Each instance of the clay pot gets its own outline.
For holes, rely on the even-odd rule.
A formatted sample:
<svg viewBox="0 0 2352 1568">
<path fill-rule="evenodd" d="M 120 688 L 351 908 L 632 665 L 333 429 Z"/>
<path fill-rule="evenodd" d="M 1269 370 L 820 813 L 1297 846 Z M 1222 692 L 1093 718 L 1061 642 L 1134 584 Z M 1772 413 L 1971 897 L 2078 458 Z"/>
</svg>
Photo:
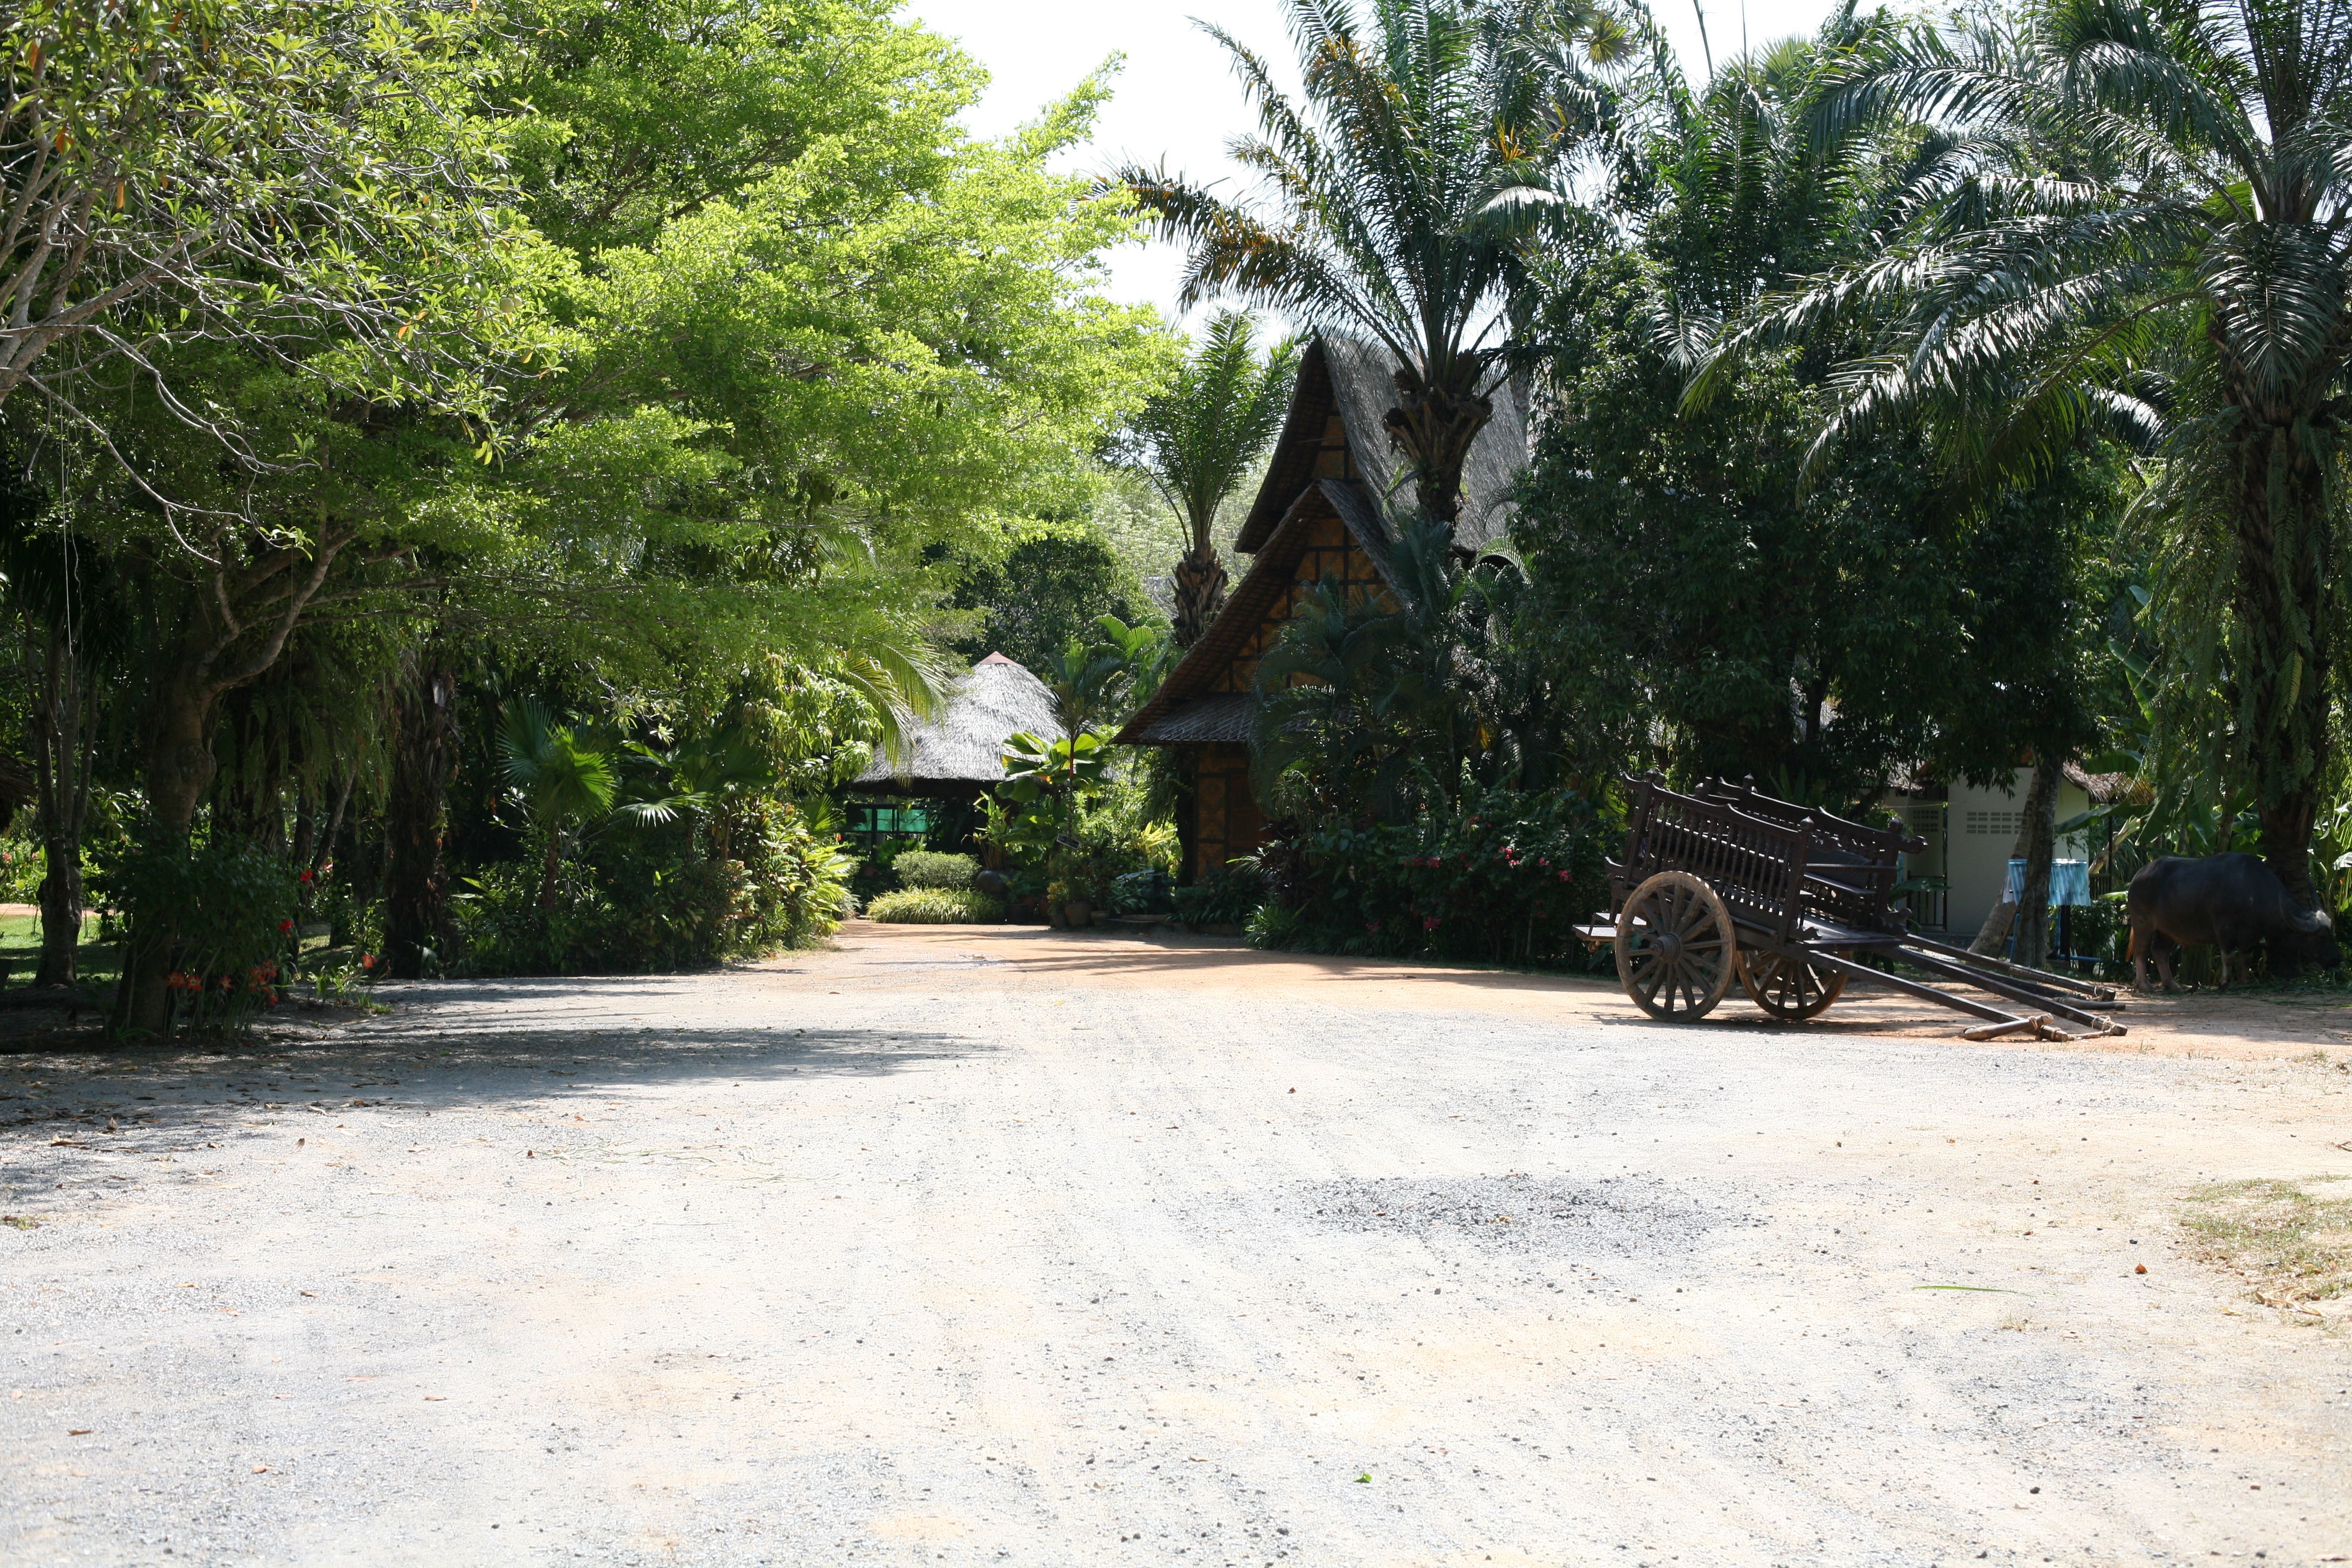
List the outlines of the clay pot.
<svg viewBox="0 0 2352 1568">
<path fill-rule="evenodd" d="M 1084 899 L 1071 899 L 1065 902 L 1062 912 L 1068 926 L 1072 929 L 1084 929 L 1093 923 L 1094 912 L 1090 902 Z"/>
</svg>

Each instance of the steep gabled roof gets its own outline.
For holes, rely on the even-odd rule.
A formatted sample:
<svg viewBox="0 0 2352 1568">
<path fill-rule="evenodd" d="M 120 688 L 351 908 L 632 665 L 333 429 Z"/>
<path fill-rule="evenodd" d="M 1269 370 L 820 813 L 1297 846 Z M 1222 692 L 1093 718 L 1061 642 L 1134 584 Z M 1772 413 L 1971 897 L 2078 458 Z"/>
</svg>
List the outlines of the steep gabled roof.
<svg viewBox="0 0 2352 1568">
<path fill-rule="evenodd" d="M 1214 692 L 1217 679 L 1282 603 L 1289 588 L 1314 516 L 1328 506 L 1383 580 L 1392 580 L 1383 500 L 1402 468 L 1382 421 L 1396 401 L 1393 360 L 1384 348 L 1324 334 L 1311 341 L 1302 357 L 1289 412 L 1257 496 L 1236 540 L 1236 548 L 1255 557 L 1216 618 L 1151 699 L 1121 730 L 1115 740 L 1129 744 L 1246 740 L 1249 723 L 1247 694 Z M 1463 500 L 1454 535 L 1457 544 L 1474 550 L 1507 538 L 1517 477 L 1528 460 L 1528 421 L 1523 389 L 1507 381 L 1493 392 L 1494 415 L 1476 438 L 1465 467 Z M 1326 435 L 1336 414 L 1353 478 L 1328 472 Z"/>
<path fill-rule="evenodd" d="M 1388 542 L 1376 504 L 1360 482 L 1325 478 L 1302 491 L 1273 530 L 1216 619 L 1187 652 L 1153 697 L 1114 737 L 1118 743 L 1159 743 L 1174 741 L 1246 739 L 1246 721 L 1235 715 L 1247 698 L 1240 694 L 1213 692 L 1210 688 L 1282 601 L 1292 585 L 1298 561 L 1323 501 L 1337 513 L 1351 537 L 1384 578 L 1388 576 Z M 1223 716 L 1213 722 L 1205 716 L 1210 705 Z M 1206 727 L 1218 732 L 1192 732 Z"/>
<path fill-rule="evenodd" d="M 905 777 L 880 753 L 854 783 L 858 787 L 887 789 L 903 787 L 915 795 L 943 788 L 951 794 L 1002 782 L 1004 742 L 1013 733 L 1028 731 L 1050 740 L 1062 738 L 1050 690 L 1035 674 L 1001 653 L 991 653 L 958 682 L 940 713 L 913 726 Z"/>
<path fill-rule="evenodd" d="M 1260 490 L 1236 540 L 1236 548 L 1247 553 L 1260 550 L 1294 501 L 1314 478 L 1329 416 L 1339 415 L 1355 471 L 1376 503 L 1397 488 L 1402 467 L 1383 421 L 1396 403 L 1395 360 L 1384 346 L 1321 334 L 1310 342 L 1302 358 L 1290 409 Z M 1517 479 L 1528 458 L 1528 416 L 1522 386 L 1507 379 L 1491 393 L 1494 415 L 1475 438 L 1465 465 L 1462 503 L 1454 534 L 1460 544 L 1474 550 L 1507 538 Z M 1392 499 L 1410 506 L 1408 490 Z"/>
</svg>

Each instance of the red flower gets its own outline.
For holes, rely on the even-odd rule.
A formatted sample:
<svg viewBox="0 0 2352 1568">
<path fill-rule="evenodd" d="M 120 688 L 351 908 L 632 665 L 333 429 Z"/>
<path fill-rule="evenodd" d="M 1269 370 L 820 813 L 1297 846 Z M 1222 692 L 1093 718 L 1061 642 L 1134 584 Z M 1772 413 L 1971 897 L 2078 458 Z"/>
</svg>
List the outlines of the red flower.
<svg viewBox="0 0 2352 1568">
<path fill-rule="evenodd" d="M 295 923 L 289 919 L 281 921 L 278 929 L 281 933 L 292 932 Z"/>
<path fill-rule="evenodd" d="M 1562 868 L 1558 874 L 1559 879 L 1564 883 L 1571 879 L 1570 871 Z"/>
<path fill-rule="evenodd" d="M 1439 918 L 1435 916 L 1425 916 L 1423 921 L 1425 931 L 1433 931 L 1440 923 Z"/>
<path fill-rule="evenodd" d="M 310 884 L 313 879 L 313 872 L 309 869 L 305 869 L 299 875 L 299 880 L 304 884 Z"/>
<path fill-rule="evenodd" d="M 374 954 L 363 954 L 361 959 L 361 963 L 363 968 L 372 970 L 375 964 Z"/>
</svg>

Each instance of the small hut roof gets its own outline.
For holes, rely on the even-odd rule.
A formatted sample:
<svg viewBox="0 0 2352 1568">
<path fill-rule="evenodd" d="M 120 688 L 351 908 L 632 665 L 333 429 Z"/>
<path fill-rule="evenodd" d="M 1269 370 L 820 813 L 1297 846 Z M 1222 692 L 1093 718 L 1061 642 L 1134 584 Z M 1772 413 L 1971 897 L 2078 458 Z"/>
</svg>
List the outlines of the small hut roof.
<svg viewBox="0 0 2352 1568">
<path fill-rule="evenodd" d="M 1339 414 L 1357 470 L 1374 497 L 1387 496 L 1397 487 L 1401 464 L 1383 421 L 1398 401 L 1395 357 L 1382 345 L 1327 334 L 1314 338 L 1302 357 L 1291 406 L 1264 482 L 1235 542 L 1238 550 L 1253 553 L 1266 542 L 1297 495 L 1314 479 L 1313 467 L 1328 416 Z M 1475 437 L 1465 464 L 1455 539 L 1473 551 L 1507 538 L 1517 480 L 1528 461 L 1528 421 L 1525 388 L 1517 379 L 1506 379 L 1491 390 L 1492 416 Z M 1412 504 L 1410 489 L 1396 494 L 1399 503 Z"/>
<path fill-rule="evenodd" d="M 905 790 L 916 795 L 936 792 L 960 794 L 1002 782 L 1004 742 L 1012 734 L 1026 731 L 1051 740 L 1062 737 L 1049 689 L 1035 674 L 1001 653 L 991 653 L 958 682 L 939 715 L 913 726 L 904 773 L 880 752 L 854 783 L 860 787 Z"/>
</svg>

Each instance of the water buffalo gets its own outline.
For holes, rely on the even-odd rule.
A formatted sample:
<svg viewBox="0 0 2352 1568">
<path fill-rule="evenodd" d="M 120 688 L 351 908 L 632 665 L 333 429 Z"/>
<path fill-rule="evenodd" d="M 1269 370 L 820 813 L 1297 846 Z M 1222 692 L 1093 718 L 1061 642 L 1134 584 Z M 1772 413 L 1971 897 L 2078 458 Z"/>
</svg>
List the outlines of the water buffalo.
<svg viewBox="0 0 2352 1568">
<path fill-rule="evenodd" d="M 2176 946 L 2212 944 L 2221 952 L 2222 986 L 2230 984 L 2233 959 L 2242 979 L 2251 948 L 2268 938 L 2273 943 L 2273 966 L 2286 973 L 2310 960 L 2333 968 L 2343 956 L 2332 939 L 2332 921 L 2326 912 L 2296 910 L 2279 879 L 2258 856 L 2229 853 L 2202 858 L 2163 857 L 2138 870 L 2129 884 L 2126 904 L 2136 986 L 2146 990 L 2147 959 L 2153 954 L 2165 990 L 2174 990 L 2171 954 Z"/>
</svg>

